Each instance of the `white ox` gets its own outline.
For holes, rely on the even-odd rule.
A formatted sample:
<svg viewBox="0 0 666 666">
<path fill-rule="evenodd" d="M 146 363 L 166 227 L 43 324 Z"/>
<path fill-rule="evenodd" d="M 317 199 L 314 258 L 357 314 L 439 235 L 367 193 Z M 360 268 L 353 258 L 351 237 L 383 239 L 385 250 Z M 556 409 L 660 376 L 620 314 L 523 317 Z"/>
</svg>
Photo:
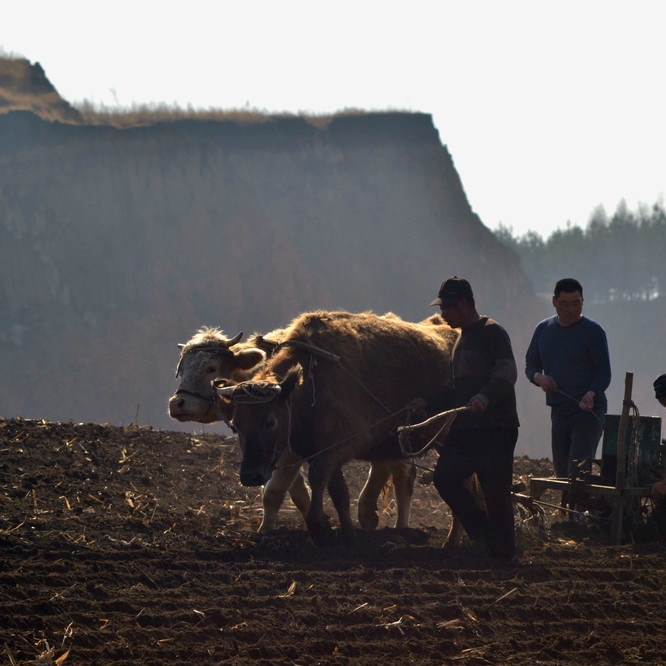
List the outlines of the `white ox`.
<svg viewBox="0 0 666 666">
<path fill-rule="evenodd" d="M 277 347 L 283 335 L 283 330 L 278 330 L 264 336 L 255 335 L 244 343 L 240 343 L 242 332 L 229 340 L 220 329 L 203 327 L 187 343 L 179 344 L 181 351 L 176 373 L 181 380 L 179 387 L 169 400 L 169 414 L 175 421 L 209 423 L 222 421 L 229 424 L 233 415 L 233 403 L 215 392 L 215 382 L 231 385 L 247 380 L 263 365 L 266 359 Z M 396 528 L 408 527 L 410 507 L 416 473 L 416 468 L 412 465 L 397 461 L 372 462 L 366 483 L 358 498 L 358 523 L 365 529 L 374 529 L 378 523 L 378 499 L 392 477 L 397 508 Z M 263 533 L 275 529 L 277 515 L 287 492 L 304 519 L 310 507 L 310 494 L 300 469 L 302 460 L 296 453 L 284 451 L 263 491 L 263 516 L 258 532 Z"/>
</svg>

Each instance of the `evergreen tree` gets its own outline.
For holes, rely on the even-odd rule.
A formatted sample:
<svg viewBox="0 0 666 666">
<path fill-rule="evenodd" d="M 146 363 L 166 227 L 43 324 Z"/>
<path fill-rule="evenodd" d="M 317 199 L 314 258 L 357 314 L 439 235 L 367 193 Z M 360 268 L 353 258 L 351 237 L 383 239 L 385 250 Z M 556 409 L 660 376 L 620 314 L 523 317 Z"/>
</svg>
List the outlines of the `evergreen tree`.
<svg viewBox="0 0 666 666">
<path fill-rule="evenodd" d="M 554 231 L 545 241 L 536 231 L 529 231 L 521 237 L 514 237 L 512 228 L 500 224 L 496 234 L 499 240 L 519 253 L 524 270 L 532 282 L 537 293 L 550 294 L 556 281 L 563 277 L 576 277 L 584 286 L 586 299 L 592 302 L 651 300 L 666 291 L 666 212 L 661 201 L 649 209 L 643 206 L 635 213 L 628 209 L 626 202 L 622 199 L 610 220 L 603 206 L 598 206 L 593 212 L 585 229 L 568 223 L 566 229 Z"/>
</svg>

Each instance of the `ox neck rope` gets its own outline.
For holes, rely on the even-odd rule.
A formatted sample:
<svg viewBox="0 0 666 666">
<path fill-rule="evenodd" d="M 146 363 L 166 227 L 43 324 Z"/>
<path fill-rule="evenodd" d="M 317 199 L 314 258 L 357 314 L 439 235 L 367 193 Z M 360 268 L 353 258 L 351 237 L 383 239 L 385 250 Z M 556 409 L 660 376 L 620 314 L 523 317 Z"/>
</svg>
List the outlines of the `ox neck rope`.
<svg viewBox="0 0 666 666">
<path fill-rule="evenodd" d="M 184 389 L 177 389 L 174 395 L 189 395 L 197 398 L 208 404 L 208 406 L 204 416 L 207 416 L 221 398 L 215 393 L 207 397 L 200 393 L 191 391 Z M 235 434 L 237 431 L 235 426 L 222 414 L 218 420 L 224 422 Z"/>
</svg>

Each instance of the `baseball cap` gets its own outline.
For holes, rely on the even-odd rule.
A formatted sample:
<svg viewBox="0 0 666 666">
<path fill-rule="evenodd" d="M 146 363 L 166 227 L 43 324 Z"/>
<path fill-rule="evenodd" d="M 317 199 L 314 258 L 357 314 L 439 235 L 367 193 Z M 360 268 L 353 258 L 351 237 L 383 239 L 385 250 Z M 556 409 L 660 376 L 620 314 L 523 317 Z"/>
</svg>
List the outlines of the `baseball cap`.
<svg viewBox="0 0 666 666">
<path fill-rule="evenodd" d="M 429 304 L 432 306 L 441 306 L 448 307 L 456 304 L 461 300 L 465 300 L 469 302 L 474 302 L 473 294 L 470 283 L 464 278 L 453 276 L 444 281 L 440 287 L 437 298 Z"/>
</svg>

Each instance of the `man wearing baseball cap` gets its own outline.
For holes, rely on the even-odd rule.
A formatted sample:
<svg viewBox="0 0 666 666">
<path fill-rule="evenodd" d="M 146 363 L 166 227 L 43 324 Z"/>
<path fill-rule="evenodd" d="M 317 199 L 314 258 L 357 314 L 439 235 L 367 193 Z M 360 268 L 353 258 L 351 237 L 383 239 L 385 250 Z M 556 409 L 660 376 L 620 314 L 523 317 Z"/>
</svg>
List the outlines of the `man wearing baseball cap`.
<svg viewBox="0 0 666 666">
<path fill-rule="evenodd" d="M 503 327 L 487 316 L 478 315 L 470 282 L 463 278 L 454 276 L 442 282 L 437 298 L 429 305 L 439 307 L 443 321 L 461 331 L 452 351 L 453 391 L 456 406 L 466 406 L 468 410 L 459 414 L 453 424 L 448 436 L 440 448 L 440 454 L 434 473 L 434 483 L 440 495 L 460 520 L 468 535 L 477 546 L 497 558 L 511 560 L 515 554 L 514 518 L 511 491 L 513 479 L 513 459 L 519 424 L 514 386 L 517 378 L 517 369 L 509 336 Z M 479 508 L 464 481 L 476 472 L 486 500 L 487 512 Z"/>
</svg>

